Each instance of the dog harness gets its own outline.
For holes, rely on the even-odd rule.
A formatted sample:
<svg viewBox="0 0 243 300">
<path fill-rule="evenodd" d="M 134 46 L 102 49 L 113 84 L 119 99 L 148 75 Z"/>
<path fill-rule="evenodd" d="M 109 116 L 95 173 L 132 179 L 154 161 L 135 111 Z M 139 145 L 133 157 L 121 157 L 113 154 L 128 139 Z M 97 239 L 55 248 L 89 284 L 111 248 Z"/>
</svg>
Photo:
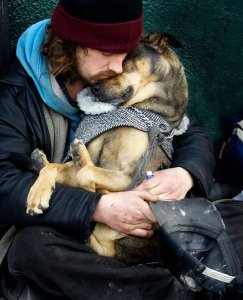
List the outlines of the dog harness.
<svg viewBox="0 0 243 300">
<path fill-rule="evenodd" d="M 150 140 L 156 138 L 159 144 L 165 152 L 168 158 L 171 160 L 173 151 L 172 146 L 172 139 L 174 135 L 173 130 L 168 122 L 164 118 L 159 115 L 147 110 L 135 108 L 120 108 L 122 109 L 117 109 L 107 112 L 99 114 L 93 115 L 84 115 L 75 133 L 75 137 L 81 140 L 85 145 L 96 137 L 109 130 L 113 128 L 122 127 L 132 127 L 145 132 L 148 132 Z"/>
<path fill-rule="evenodd" d="M 166 155 L 169 161 L 171 161 L 173 152 L 172 141 L 174 135 L 174 131 L 168 122 L 161 116 L 148 110 L 140 109 L 132 107 L 133 108 L 127 108 L 115 109 L 104 113 L 93 115 L 84 115 L 75 133 L 75 138 L 79 139 L 85 144 L 91 141 L 98 136 L 113 128 L 124 127 L 132 127 L 148 133 L 149 140 L 149 144 L 146 155 L 144 157 L 143 161 L 139 167 L 139 175 L 134 186 L 140 183 L 142 179 L 142 175 L 147 165 L 153 154 L 155 148 L 158 144 Z M 63 162 L 66 162 L 70 156 L 69 152 L 68 155 Z M 161 168 L 169 167 L 169 165 L 161 165 Z"/>
</svg>

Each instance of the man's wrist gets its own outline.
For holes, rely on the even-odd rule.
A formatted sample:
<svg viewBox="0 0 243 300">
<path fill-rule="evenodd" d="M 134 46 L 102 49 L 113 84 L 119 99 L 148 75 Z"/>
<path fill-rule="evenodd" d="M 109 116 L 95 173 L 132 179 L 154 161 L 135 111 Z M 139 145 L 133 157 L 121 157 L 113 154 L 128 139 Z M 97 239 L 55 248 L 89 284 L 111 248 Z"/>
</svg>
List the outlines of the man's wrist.
<svg viewBox="0 0 243 300">
<path fill-rule="evenodd" d="M 182 177 L 184 182 L 188 189 L 188 191 L 192 189 L 194 185 L 194 178 L 192 174 L 187 170 L 181 167 L 177 167 L 177 169 L 180 175 L 180 177 Z"/>
<path fill-rule="evenodd" d="M 107 195 L 102 195 L 99 200 L 93 215 L 92 220 L 93 221 L 98 222 L 102 222 L 104 219 L 104 202 L 108 202 L 105 200 L 106 196 Z"/>
</svg>

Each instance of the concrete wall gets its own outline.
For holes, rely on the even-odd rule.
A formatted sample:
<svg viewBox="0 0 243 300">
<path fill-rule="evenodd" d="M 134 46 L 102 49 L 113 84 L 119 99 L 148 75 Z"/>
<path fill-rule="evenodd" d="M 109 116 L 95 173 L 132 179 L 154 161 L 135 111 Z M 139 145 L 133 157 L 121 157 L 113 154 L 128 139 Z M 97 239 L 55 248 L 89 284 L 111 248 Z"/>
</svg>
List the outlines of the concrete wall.
<svg viewBox="0 0 243 300">
<path fill-rule="evenodd" d="M 217 140 L 220 136 L 226 120 L 228 116 L 242 108 L 243 94 L 243 1 L 241 0 L 168 0 L 144 0 L 145 14 L 145 32 L 162 31 L 172 33 L 184 46 L 185 50 L 178 50 L 177 52 L 185 65 L 189 84 L 190 98 L 190 104 L 189 109 L 199 120 L 205 128 L 212 140 Z M 31 24 L 36 21 L 49 17 L 52 10 L 56 3 L 56 0 L 37 0 L 33 1 L 21 0 L 9 0 L 10 26 L 10 34 L 11 48 L 13 48 L 21 32 Z"/>
</svg>

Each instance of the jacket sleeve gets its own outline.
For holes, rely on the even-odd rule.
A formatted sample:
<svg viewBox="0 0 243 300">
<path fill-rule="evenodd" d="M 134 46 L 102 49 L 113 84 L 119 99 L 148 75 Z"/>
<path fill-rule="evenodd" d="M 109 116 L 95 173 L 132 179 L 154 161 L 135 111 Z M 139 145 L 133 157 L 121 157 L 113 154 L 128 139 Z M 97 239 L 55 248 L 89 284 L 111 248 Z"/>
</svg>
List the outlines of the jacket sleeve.
<svg viewBox="0 0 243 300">
<path fill-rule="evenodd" d="M 0 224 L 17 225 L 17 226 L 42 225 L 50 226 L 69 231 L 82 233 L 87 236 L 92 228 L 92 216 L 101 195 L 78 188 L 72 188 L 61 185 L 57 185 L 50 202 L 50 207 L 42 215 L 32 216 L 26 214 L 26 201 L 29 190 L 36 178 L 35 174 L 18 169 L 9 158 L 9 153 L 13 152 L 30 155 L 33 150 L 33 145 L 31 145 L 30 140 L 37 139 L 37 136 L 33 137 L 33 133 L 30 128 L 26 120 L 25 113 L 9 92 L 7 88 L 1 88 L 0 91 Z"/>
<path fill-rule="evenodd" d="M 194 186 L 192 190 L 192 194 L 196 196 L 204 197 L 208 197 L 211 187 L 213 178 L 213 174 L 215 166 L 215 162 L 212 144 L 210 142 L 202 128 L 196 121 L 194 118 L 190 117 L 190 122 L 187 131 L 183 134 L 175 137 L 173 142 L 174 154 L 173 153 L 172 167 L 181 167 L 189 171 L 194 178 Z"/>
</svg>

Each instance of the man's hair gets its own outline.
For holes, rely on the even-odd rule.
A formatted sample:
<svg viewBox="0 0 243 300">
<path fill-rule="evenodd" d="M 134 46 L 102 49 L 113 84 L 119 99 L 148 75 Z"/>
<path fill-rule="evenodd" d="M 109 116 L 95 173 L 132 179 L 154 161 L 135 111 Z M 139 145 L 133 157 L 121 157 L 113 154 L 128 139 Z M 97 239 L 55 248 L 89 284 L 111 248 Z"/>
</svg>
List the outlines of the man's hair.
<svg viewBox="0 0 243 300">
<path fill-rule="evenodd" d="M 46 56 L 51 67 L 50 71 L 54 76 L 61 75 L 62 79 L 66 84 L 74 81 L 78 78 L 81 78 L 77 71 L 76 66 L 76 49 L 81 46 L 69 41 L 64 40 L 60 38 L 53 33 L 51 25 L 48 25 L 46 29 L 46 36 L 44 42 L 43 42 L 41 51 L 44 56 Z M 88 49 L 84 48 L 84 52 Z"/>
</svg>

